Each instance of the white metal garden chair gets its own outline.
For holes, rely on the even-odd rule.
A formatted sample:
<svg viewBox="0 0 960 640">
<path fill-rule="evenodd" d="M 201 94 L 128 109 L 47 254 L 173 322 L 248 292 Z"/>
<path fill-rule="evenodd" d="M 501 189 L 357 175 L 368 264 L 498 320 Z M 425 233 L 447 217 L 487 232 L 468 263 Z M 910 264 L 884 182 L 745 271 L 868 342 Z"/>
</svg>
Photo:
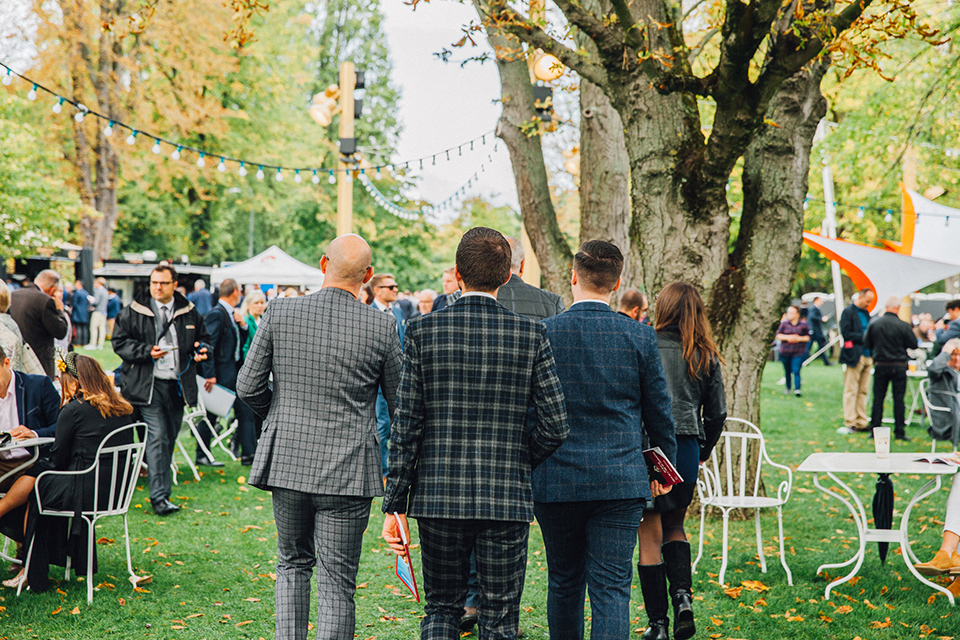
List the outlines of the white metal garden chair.
<svg viewBox="0 0 960 640">
<path fill-rule="evenodd" d="M 921 426 L 925 426 L 925 421 L 928 420 L 932 421 L 934 412 L 941 412 L 950 413 L 950 408 L 932 404 L 929 398 L 929 379 L 924 379 L 920 381 L 919 390 L 920 397 L 923 405 L 924 413 L 921 422 Z M 937 440 L 931 437 L 931 452 L 936 453 Z M 949 445 L 953 445 L 952 439 Z"/>
<path fill-rule="evenodd" d="M 718 508 L 722 514 L 722 560 L 719 575 L 719 584 L 725 585 L 725 576 L 728 560 L 728 533 L 730 512 L 735 509 L 753 509 L 755 514 L 758 554 L 762 572 L 766 573 L 759 509 L 776 508 L 779 530 L 780 559 L 787 576 L 788 584 L 792 586 L 792 575 L 785 558 L 782 508 L 789 498 L 792 486 L 792 472 L 787 466 L 775 463 L 769 457 L 766 451 L 763 435 L 757 426 L 745 420 L 734 418 L 727 418 L 727 427 L 732 423 L 742 425 L 743 431 L 723 431 L 720 438 L 709 459 L 704 464 L 697 485 L 701 506 L 701 516 L 698 553 L 693 565 L 694 573 L 703 553 L 706 509 L 710 507 Z M 760 494 L 761 473 L 764 464 L 784 470 L 788 477 L 778 485 L 776 498 Z M 748 465 L 750 446 L 760 447 L 756 465 Z"/>
<path fill-rule="evenodd" d="M 44 508 L 40 494 L 41 481 L 46 477 L 92 475 L 94 483 L 94 497 L 91 510 L 81 510 L 80 515 L 88 524 L 87 555 L 87 574 L 86 579 L 88 604 L 93 602 L 93 557 L 94 545 L 97 538 L 95 530 L 96 522 L 103 517 L 123 515 L 127 565 L 132 585 L 137 586 L 137 577 L 133 570 L 131 556 L 127 512 L 135 489 L 145 449 L 146 441 L 119 445 L 106 446 L 114 437 L 127 430 L 135 433 L 138 427 L 146 427 L 145 423 L 135 423 L 113 430 L 100 444 L 95 461 L 88 469 L 73 471 L 47 471 L 38 475 L 35 489 L 40 515 L 47 516 L 73 518 L 78 513 L 74 510 L 55 510 Z M 110 474 L 110 486 L 105 504 L 101 506 L 100 484 L 101 472 Z M 25 566 L 28 575 L 32 555 L 34 539 L 30 539 Z M 69 579 L 71 560 L 68 556 L 64 579 Z M 18 587 L 17 594 L 21 593 L 24 582 Z"/>
</svg>

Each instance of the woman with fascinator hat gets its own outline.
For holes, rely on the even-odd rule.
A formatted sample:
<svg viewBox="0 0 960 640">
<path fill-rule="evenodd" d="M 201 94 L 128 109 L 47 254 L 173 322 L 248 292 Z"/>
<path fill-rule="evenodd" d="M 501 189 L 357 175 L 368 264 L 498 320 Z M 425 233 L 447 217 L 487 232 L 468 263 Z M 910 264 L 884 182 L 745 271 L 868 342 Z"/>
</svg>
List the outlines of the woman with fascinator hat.
<svg viewBox="0 0 960 640">
<path fill-rule="evenodd" d="M 73 518 L 68 535 L 66 519 L 39 516 L 36 493 L 40 494 L 44 507 L 57 510 L 88 509 L 93 506 L 94 480 L 92 474 L 44 477 L 33 492 L 39 474 L 48 470 L 82 470 L 90 467 L 104 438 L 113 431 L 132 422 L 133 407 L 116 391 L 97 361 L 89 357 L 70 352 L 58 355 L 56 364 L 61 374 L 62 402 L 57 424 L 56 437 L 48 458 L 41 460 L 25 475 L 18 479 L 30 501 L 19 510 L 24 520 L 24 540 L 33 542 L 29 576 L 22 571 L 15 577 L 2 583 L 6 586 L 15 588 L 25 580 L 32 591 L 43 592 L 49 587 L 48 573 L 50 563 L 64 566 L 69 554 L 77 574 L 85 572 L 87 526 L 81 517 Z M 100 482 L 100 496 L 108 493 L 112 474 L 101 469 Z M 129 444 L 133 434 L 128 431 L 115 438 L 111 445 Z M 16 510 L 7 517 L 16 517 Z"/>
</svg>

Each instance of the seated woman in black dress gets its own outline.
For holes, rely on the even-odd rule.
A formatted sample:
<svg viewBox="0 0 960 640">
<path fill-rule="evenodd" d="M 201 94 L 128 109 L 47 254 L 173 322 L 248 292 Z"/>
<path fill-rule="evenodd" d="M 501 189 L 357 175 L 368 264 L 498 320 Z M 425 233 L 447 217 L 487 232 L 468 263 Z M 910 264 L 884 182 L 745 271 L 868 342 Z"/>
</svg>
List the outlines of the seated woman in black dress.
<svg viewBox="0 0 960 640">
<path fill-rule="evenodd" d="M 133 421 L 133 408 L 115 389 L 95 359 L 70 352 L 56 362 L 61 374 L 63 402 L 57 425 L 56 438 L 48 458 L 39 462 L 16 482 L 36 484 L 38 475 L 45 470 L 82 470 L 90 467 L 104 438 L 117 429 Z M 49 588 L 48 571 L 50 563 L 64 566 L 68 554 L 78 574 L 86 572 L 86 537 L 88 528 L 82 518 L 74 516 L 68 537 L 67 518 L 39 516 L 36 493 L 31 493 L 26 509 L 24 540 L 32 543 L 29 575 L 25 576 L 24 571 L 2 584 L 16 588 L 25 578 L 33 591 L 42 592 Z M 48 476 L 41 478 L 37 489 L 44 509 L 57 510 L 89 510 L 93 507 L 95 481 L 93 473 L 67 476 Z M 106 460 L 101 463 L 98 506 L 105 507 L 113 475 L 112 470 L 104 467 Z M 132 443 L 133 435 L 131 430 L 114 437 L 108 446 Z"/>
</svg>

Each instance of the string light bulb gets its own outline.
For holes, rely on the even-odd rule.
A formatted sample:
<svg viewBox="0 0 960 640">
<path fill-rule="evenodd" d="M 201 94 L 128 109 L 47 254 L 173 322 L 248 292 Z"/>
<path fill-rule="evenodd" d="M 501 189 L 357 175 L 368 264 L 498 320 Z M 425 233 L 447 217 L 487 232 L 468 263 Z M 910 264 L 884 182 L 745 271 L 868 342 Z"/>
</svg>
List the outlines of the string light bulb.
<svg viewBox="0 0 960 640">
<path fill-rule="evenodd" d="M 379 181 L 380 180 L 382 179 L 382 174 L 379 168 L 378 167 L 375 173 L 375 179 Z"/>
<path fill-rule="evenodd" d="M 284 177 L 280 168 L 278 166 L 275 176 L 275 180 L 279 182 L 283 181 Z"/>
<path fill-rule="evenodd" d="M 859 206 L 857 214 L 858 219 L 864 219 L 865 215 L 865 210 L 863 206 Z"/>
<path fill-rule="evenodd" d="M 238 175 L 242 177 L 246 176 L 247 175 L 247 171 L 245 167 L 243 162 L 239 163 Z"/>
<path fill-rule="evenodd" d="M 53 113 L 58 114 L 62 112 L 62 105 L 64 102 L 64 98 L 59 98 L 57 102 L 53 105 L 52 110 Z"/>
<path fill-rule="evenodd" d="M 196 162 L 196 165 L 201 168 L 205 166 L 205 159 L 204 155 L 206 155 L 202 152 L 201 152 Z"/>
<path fill-rule="evenodd" d="M 105 127 L 103 131 L 103 135 L 106 137 L 111 137 L 113 133 L 113 127 L 114 123 L 111 119 L 111 121 L 109 121 L 107 127 Z"/>
<path fill-rule="evenodd" d="M 34 102 L 37 98 L 37 85 L 33 84 L 32 88 L 30 90 L 27 94 L 28 101 L 29 100 Z"/>
<path fill-rule="evenodd" d="M 300 183 L 302 182 L 302 178 L 300 174 L 300 170 L 296 168 L 295 172 L 294 181 L 296 183 Z"/>
<path fill-rule="evenodd" d="M 174 160 L 179 160 L 181 156 L 181 152 L 182 148 L 181 146 L 177 146 L 175 150 L 171 153 L 171 158 Z"/>
<path fill-rule="evenodd" d="M 74 116 L 74 120 L 79 123 L 83 121 L 86 114 L 87 109 L 82 103 L 77 106 L 78 111 Z"/>
<path fill-rule="evenodd" d="M 2 80 L 2 84 L 5 86 L 9 86 L 12 82 L 12 73 L 10 69 L 7 69 L 6 75 L 4 76 Z"/>
<path fill-rule="evenodd" d="M 222 173 L 226 171 L 226 167 L 225 163 L 224 158 L 221 157 L 219 162 L 217 166 L 217 170 Z"/>
<path fill-rule="evenodd" d="M 152 152 L 158 156 L 161 152 L 161 148 L 160 141 L 155 139 L 155 143 L 152 147 Z"/>
<path fill-rule="evenodd" d="M 257 179 L 259 180 L 263 180 L 265 176 L 262 166 L 258 166 L 258 170 L 256 174 Z"/>
<path fill-rule="evenodd" d="M 329 171 L 328 178 L 328 183 L 331 184 L 336 184 L 337 180 L 335 175 L 333 171 Z"/>
<path fill-rule="evenodd" d="M 135 130 L 131 132 L 131 133 L 126 139 L 126 144 L 132 146 L 135 144 L 137 135 L 138 135 L 138 131 Z"/>
<path fill-rule="evenodd" d="M 319 184 L 320 180 L 320 178 L 316 170 L 313 170 L 312 183 L 315 184 Z"/>
<path fill-rule="evenodd" d="M 884 218 L 886 222 L 891 222 L 892 220 L 892 211 L 888 210 Z"/>
</svg>

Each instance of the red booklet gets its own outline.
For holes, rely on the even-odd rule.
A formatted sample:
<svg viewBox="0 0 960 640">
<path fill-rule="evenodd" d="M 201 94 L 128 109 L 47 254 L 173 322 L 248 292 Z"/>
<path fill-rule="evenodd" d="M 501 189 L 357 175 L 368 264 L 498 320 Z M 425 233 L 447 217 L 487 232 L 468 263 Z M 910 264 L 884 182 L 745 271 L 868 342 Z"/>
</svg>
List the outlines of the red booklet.
<svg viewBox="0 0 960 640">
<path fill-rule="evenodd" d="M 650 480 L 657 480 L 662 486 L 670 486 L 680 483 L 684 481 L 673 464 L 669 460 L 659 447 L 654 447 L 643 451 L 646 462 Z"/>
</svg>

